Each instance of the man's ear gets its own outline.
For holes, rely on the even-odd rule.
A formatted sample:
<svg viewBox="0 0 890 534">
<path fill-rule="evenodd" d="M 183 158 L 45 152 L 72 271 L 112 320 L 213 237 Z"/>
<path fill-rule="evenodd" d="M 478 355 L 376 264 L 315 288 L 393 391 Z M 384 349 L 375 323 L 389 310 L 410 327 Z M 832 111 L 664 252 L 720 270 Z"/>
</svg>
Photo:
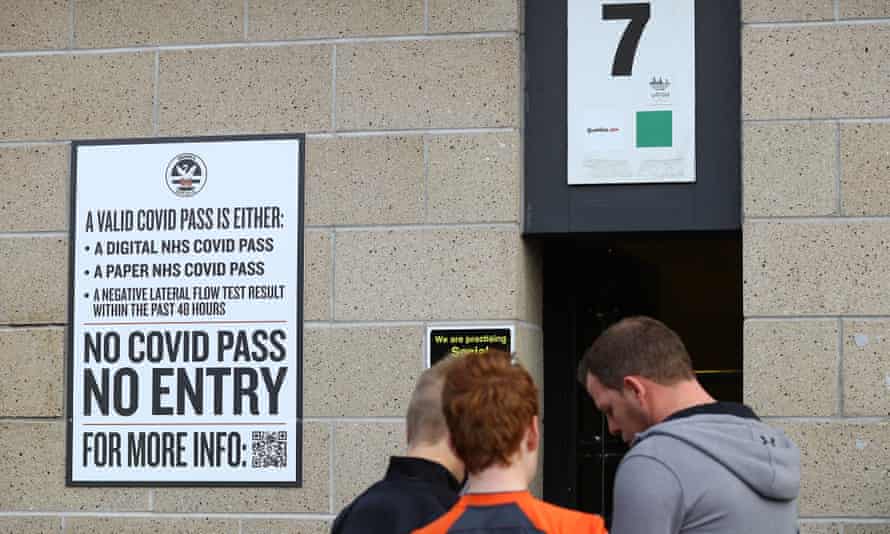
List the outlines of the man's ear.
<svg viewBox="0 0 890 534">
<path fill-rule="evenodd" d="M 538 416 L 534 416 L 526 434 L 526 447 L 530 452 L 538 449 L 540 445 L 540 435 L 539 420 Z"/>
<path fill-rule="evenodd" d="M 623 380 L 623 388 L 630 393 L 642 404 L 648 392 L 646 384 L 636 376 L 625 376 Z"/>
</svg>

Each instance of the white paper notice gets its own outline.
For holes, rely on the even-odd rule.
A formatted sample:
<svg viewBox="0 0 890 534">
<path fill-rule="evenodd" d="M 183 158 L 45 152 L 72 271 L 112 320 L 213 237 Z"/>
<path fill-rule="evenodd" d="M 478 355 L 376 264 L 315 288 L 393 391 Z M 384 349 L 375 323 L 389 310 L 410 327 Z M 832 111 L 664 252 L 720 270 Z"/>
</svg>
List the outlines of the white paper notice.
<svg viewBox="0 0 890 534">
<path fill-rule="evenodd" d="M 656 0 L 634 3 L 608 1 L 568 0 L 567 151 L 568 184 L 695 182 L 695 41 L 694 0 Z"/>
<path fill-rule="evenodd" d="M 301 221 L 302 137 L 107 144 L 75 143 L 75 204 L 73 222 L 69 422 L 69 481 L 73 484 L 299 484 L 301 448 Z"/>
</svg>

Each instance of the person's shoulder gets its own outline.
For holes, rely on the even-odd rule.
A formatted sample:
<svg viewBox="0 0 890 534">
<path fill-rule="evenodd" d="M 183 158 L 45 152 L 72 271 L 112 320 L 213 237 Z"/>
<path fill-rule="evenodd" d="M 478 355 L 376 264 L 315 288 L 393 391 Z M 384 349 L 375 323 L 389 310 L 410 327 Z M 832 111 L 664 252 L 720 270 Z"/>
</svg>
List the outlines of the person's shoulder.
<svg viewBox="0 0 890 534">
<path fill-rule="evenodd" d="M 645 438 L 634 443 L 625 454 L 621 462 L 623 463 L 632 458 L 646 457 L 656 459 L 663 459 L 666 454 L 682 445 L 672 438 L 667 436 L 655 434 L 646 436 Z"/>
<path fill-rule="evenodd" d="M 668 431 L 667 423 L 662 423 L 649 429 L 636 440 L 624 456 L 624 459 L 641 456 L 647 456 L 653 458 L 660 458 L 673 453 L 678 450 L 682 450 L 689 446 L 687 442 L 682 439 L 678 439 L 673 431 Z M 695 424 L 684 421 L 683 425 Z"/>
<path fill-rule="evenodd" d="M 340 511 L 333 524 L 332 533 L 349 532 L 352 525 L 362 523 L 376 516 L 384 517 L 389 515 L 390 500 L 385 497 L 384 481 L 379 481 L 368 488 Z"/>
<path fill-rule="evenodd" d="M 412 531 L 412 534 L 446 534 L 451 526 L 454 524 L 463 512 L 465 508 L 458 503 L 447 512 L 430 523 Z"/>
<path fill-rule="evenodd" d="M 616 482 L 634 480 L 642 484 L 647 480 L 667 477 L 679 480 L 676 469 L 683 458 L 687 455 L 689 445 L 667 436 L 659 435 L 651 435 L 644 440 L 634 444 L 621 460 L 616 477 Z"/>
<path fill-rule="evenodd" d="M 429 523 L 446 512 L 452 503 L 444 502 L 444 497 L 435 495 L 428 491 L 421 491 L 409 485 L 383 480 L 375 484 L 354 500 L 342 513 L 335 523 L 344 526 L 344 532 L 384 532 L 389 533 L 395 530 L 406 532 Z M 456 493 L 453 501 L 457 500 Z"/>
<path fill-rule="evenodd" d="M 390 510 L 399 510 L 418 511 L 430 509 L 437 509 L 442 513 L 458 500 L 458 494 L 448 495 L 428 485 L 419 483 L 415 484 L 410 481 L 393 482 L 389 481 L 381 481 L 373 486 L 355 502 L 356 507 L 377 509 L 385 511 Z"/>
<path fill-rule="evenodd" d="M 542 522 L 546 522 L 550 528 L 547 532 L 554 532 L 554 534 L 572 534 L 576 533 L 593 534 L 605 533 L 605 523 L 601 516 L 561 507 L 538 499 L 534 499 L 534 504 L 537 509 Z"/>
</svg>

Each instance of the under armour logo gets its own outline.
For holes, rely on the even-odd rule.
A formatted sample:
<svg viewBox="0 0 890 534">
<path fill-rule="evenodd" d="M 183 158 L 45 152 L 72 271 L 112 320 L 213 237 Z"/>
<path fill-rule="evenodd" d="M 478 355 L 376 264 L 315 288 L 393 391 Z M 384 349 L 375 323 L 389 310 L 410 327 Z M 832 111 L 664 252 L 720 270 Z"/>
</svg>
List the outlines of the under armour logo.
<svg viewBox="0 0 890 534">
<path fill-rule="evenodd" d="M 763 445 L 769 445 L 774 447 L 776 446 L 775 439 L 774 437 L 767 438 L 766 436 L 762 435 L 760 437 L 762 441 Z"/>
</svg>

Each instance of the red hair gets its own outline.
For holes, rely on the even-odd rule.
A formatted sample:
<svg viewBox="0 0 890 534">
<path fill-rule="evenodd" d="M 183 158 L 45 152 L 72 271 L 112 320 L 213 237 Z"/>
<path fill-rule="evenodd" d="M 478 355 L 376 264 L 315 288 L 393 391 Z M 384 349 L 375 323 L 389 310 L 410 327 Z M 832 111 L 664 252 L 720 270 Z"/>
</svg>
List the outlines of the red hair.
<svg viewBox="0 0 890 534">
<path fill-rule="evenodd" d="M 528 372 L 519 365 L 513 363 L 510 354 L 495 349 L 479 353 L 467 353 L 451 366 L 446 375 L 442 397 L 444 414 L 456 454 L 464 462 L 469 473 L 475 474 L 493 465 L 509 466 L 509 460 L 519 449 L 521 441 L 533 419 L 539 412 L 538 390 Z"/>
</svg>

